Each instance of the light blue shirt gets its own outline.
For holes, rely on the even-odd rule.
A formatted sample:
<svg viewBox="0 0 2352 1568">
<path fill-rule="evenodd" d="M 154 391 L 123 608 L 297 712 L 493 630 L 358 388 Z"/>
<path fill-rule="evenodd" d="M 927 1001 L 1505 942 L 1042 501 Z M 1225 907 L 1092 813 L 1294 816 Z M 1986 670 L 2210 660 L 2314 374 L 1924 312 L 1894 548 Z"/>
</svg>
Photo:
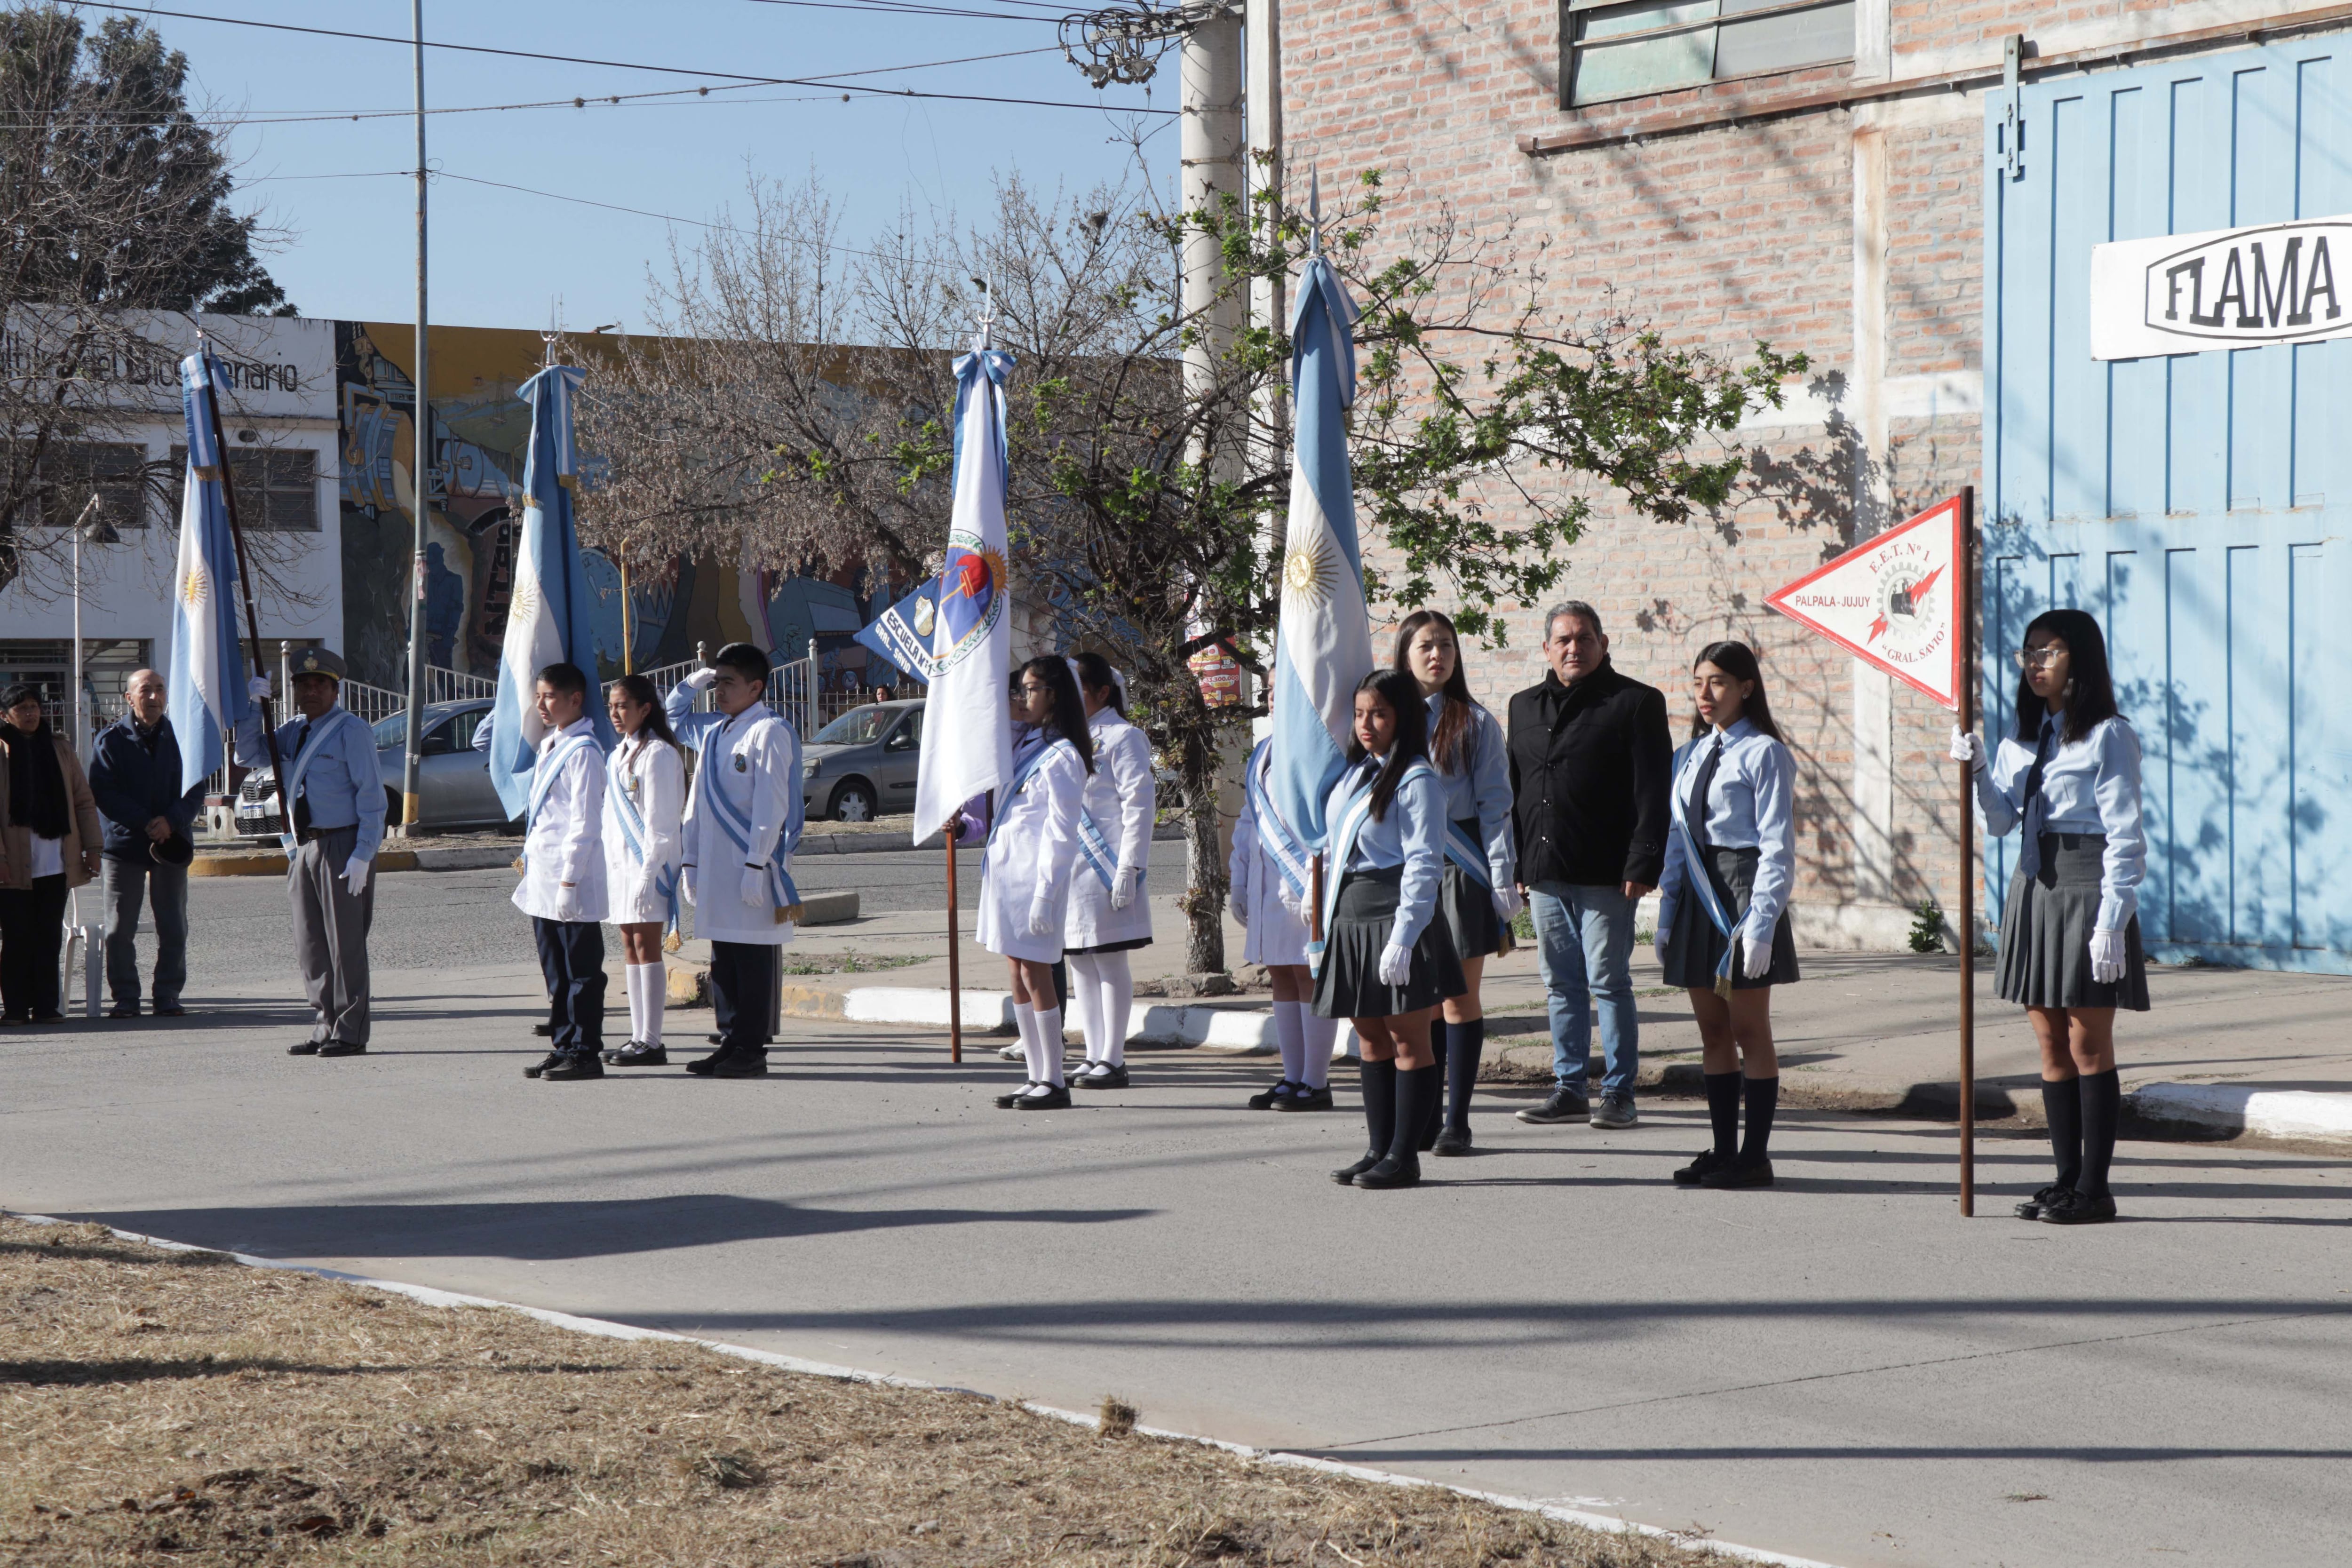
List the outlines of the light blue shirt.
<svg viewBox="0 0 2352 1568">
<path fill-rule="evenodd" d="M 1402 867 L 1398 905 L 1389 942 L 1409 948 L 1415 944 L 1433 916 L 1443 871 L 1444 785 L 1433 768 L 1414 771 L 1402 782 L 1382 820 L 1366 814 L 1330 892 L 1335 908 L 1339 886 L 1349 872 Z M 1384 760 L 1370 756 L 1344 772 L 1326 800 L 1326 864 L 1330 864 L 1331 840 L 1348 817 L 1352 801 L 1370 785 Z"/>
<path fill-rule="evenodd" d="M 1754 847 L 1760 852 L 1749 903 L 1739 928 L 1740 935 L 1769 942 L 1792 891 L 1795 855 L 1793 823 L 1794 763 L 1786 746 L 1743 718 L 1731 726 L 1685 744 L 1675 752 L 1673 791 L 1695 833 L 1701 826 L 1693 814 L 1698 774 L 1708 753 L 1720 748 L 1720 757 L 1709 786 L 1704 837 L 1710 846 L 1737 848 Z M 1657 929 L 1670 931 L 1676 903 L 1686 895 L 1694 869 L 1686 859 L 1680 832 L 1668 833 Z"/>
<path fill-rule="evenodd" d="M 356 826 L 358 830 L 352 858 L 373 859 L 381 844 L 387 807 L 373 728 L 337 704 L 315 721 L 299 716 L 277 727 L 277 743 L 288 774 L 294 773 L 299 756 L 310 755 L 299 780 L 298 798 L 307 803 L 310 828 L 320 831 Z M 241 765 L 258 768 L 271 763 L 257 703 L 249 707 L 236 731 L 236 757 Z M 290 826 L 294 802 L 283 802 Z"/>
<path fill-rule="evenodd" d="M 2023 826 L 2018 869 L 2030 877 L 2040 870 L 2039 836 L 2047 833 L 2102 834 L 2105 837 L 2097 929 L 2120 931 L 2136 915 L 2137 888 L 2144 878 L 2146 848 L 2142 821 L 2140 747 L 2129 723 L 2120 717 L 2106 719 L 2078 741 L 2063 743 L 2059 738 L 2060 716 L 2046 714 L 2039 734 L 2049 755 L 2036 797 L 2028 803 L 2024 794 L 2037 752 L 2035 747 L 2004 737 L 1990 763 L 1974 773 L 1977 798 L 1989 833 L 1998 837 Z"/>
<path fill-rule="evenodd" d="M 1447 772 L 1441 768 L 1442 810 L 1447 822 L 1477 822 L 1477 838 L 1484 847 L 1492 887 L 1507 889 L 1516 883 L 1516 847 L 1508 756 L 1503 727 L 1486 709 L 1474 702 L 1470 707 L 1471 719 L 1457 754 L 1458 771 Z M 1439 765 L 1434 753 L 1435 736 L 1446 699 L 1443 690 L 1427 698 L 1433 766 Z"/>
</svg>

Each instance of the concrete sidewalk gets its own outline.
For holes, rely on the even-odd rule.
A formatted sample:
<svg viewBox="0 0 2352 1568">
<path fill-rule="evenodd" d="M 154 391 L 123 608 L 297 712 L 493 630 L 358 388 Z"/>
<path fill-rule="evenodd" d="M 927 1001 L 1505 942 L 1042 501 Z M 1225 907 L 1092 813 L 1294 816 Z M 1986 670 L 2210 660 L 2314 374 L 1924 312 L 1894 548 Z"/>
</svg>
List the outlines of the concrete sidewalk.
<svg viewBox="0 0 2352 1568">
<path fill-rule="evenodd" d="M 2121 1017 L 2117 1032 L 2122 1077 L 2143 1135 L 2222 1137 L 2242 1134 L 2352 1150 L 2352 978 L 2205 967 L 2152 968 L 2152 1011 Z M 1805 980 L 1775 994 L 1775 1025 L 1790 1104 L 1948 1119 L 1958 1117 L 1957 956 L 1812 952 L 1801 955 Z M 889 970 L 794 976 L 785 1004 L 791 1016 L 943 1029 L 948 1022 L 945 911 L 885 915 L 803 932 L 791 952 L 802 962 L 881 960 Z M 1183 926 L 1171 897 L 1153 899 L 1156 942 L 1131 956 L 1139 993 L 1130 1037 L 1139 1048 L 1192 1047 L 1258 1054 L 1274 1049 L 1266 993 L 1167 1002 L 1147 993 L 1182 973 Z M 1538 1093 L 1550 1079 L 1546 996 L 1531 948 L 1489 962 L 1484 989 L 1495 1091 Z M 1982 1119 L 2040 1121 L 2038 1052 L 2023 1011 L 1994 996 L 1989 960 L 1978 963 L 1976 980 L 1977 1114 Z M 1668 1094 L 1698 1092 L 1699 1040 L 1685 997 L 1663 985 L 1654 951 L 1643 945 L 1634 956 L 1643 1087 Z M 972 943 L 970 913 L 961 921 L 962 1019 L 967 1029 L 1010 1027 L 1003 962 Z M 1227 957 L 1236 964 L 1245 932 L 1227 921 Z"/>
</svg>

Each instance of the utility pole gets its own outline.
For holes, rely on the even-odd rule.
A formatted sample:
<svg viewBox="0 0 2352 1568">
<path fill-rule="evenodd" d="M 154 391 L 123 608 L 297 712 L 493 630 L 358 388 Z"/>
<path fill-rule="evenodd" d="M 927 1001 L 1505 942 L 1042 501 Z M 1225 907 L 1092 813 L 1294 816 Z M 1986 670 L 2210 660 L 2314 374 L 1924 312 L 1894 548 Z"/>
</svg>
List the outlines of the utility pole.
<svg viewBox="0 0 2352 1568">
<path fill-rule="evenodd" d="M 1252 221 L 1264 226 L 1264 241 L 1272 242 L 1280 218 L 1285 186 L 1282 151 L 1281 61 L 1278 0 L 1247 0 L 1244 22 L 1247 160 L 1244 174 L 1247 193 L 1268 192 L 1269 199 L 1262 205 L 1252 203 Z M 1286 279 L 1280 274 L 1254 279 L 1250 305 L 1253 326 L 1277 333 L 1286 330 Z M 1286 444 L 1287 404 L 1279 386 L 1269 386 L 1260 394 L 1255 413 L 1259 438 L 1268 447 L 1269 468 L 1280 460 Z M 1263 531 L 1261 545 L 1269 560 L 1279 542 L 1271 525 Z"/>
<path fill-rule="evenodd" d="M 1222 6 L 1192 22 L 1181 40 L 1181 202 L 1185 214 L 1222 215 L 1226 196 L 1239 202 L 1245 198 L 1243 134 L 1242 20 L 1236 6 Z M 1244 300 L 1224 287 L 1221 249 L 1214 234 L 1188 229 L 1182 245 L 1181 305 L 1184 317 L 1200 327 L 1199 341 L 1185 351 L 1185 379 L 1195 395 L 1215 384 L 1243 322 Z M 1234 455 L 1196 450 L 1193 460 L 1231 469 Z"/>
<path fill-rule="evenodd" d="M 413 833 L 420 817 L 420 768 L 426 663 L 426 556 L 430 484 L 433 461 L 429 390 L 426 133 L 422 19 L 423 0 L 412 0 L 416 157 L 416 293 L 414 345 L 414 395 L 412 478 L 414 527 L 404 780 L 403 837 Z"/>
</svg>

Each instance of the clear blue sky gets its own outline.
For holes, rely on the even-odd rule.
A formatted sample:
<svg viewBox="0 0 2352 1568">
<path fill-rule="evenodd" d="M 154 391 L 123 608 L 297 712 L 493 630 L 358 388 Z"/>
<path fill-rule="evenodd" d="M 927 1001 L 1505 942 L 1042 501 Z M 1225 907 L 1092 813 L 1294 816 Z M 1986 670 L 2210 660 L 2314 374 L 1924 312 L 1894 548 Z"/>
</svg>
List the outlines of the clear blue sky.
<svg viewBox="0 0 2352 1568">
<path fill-rule="evenodd" d="M 814 168 L 847 209 L 843 242 L 856 245 L 892 226 L 903 203 L 978 213 L 1000 172 L 1075 190 L 1119 178 L 1133 158 L 1103 110 L 854 96 L 814 87 L 727 87 L 724 79 L 427 50 L 427 108 L 564 100 L 561 107 L 430 117 L 428 163 L 453 174 L 701 220 L 741 204 L 747 173 L 796 182 Z M 271 271 L 306 316 L 409 321 L 414 300 L 414 184 L 401 177 L 316 178 L 413 168 L 414 121 L 408 117 L 267 124 L 289 114 L 406 110 L 413 100 L 409 47 L 152 15 L 167 45 L 189 56 L 198 95 L 247 119 L 230 142 L 242 164 L 240 197 L 293 232 L 290 247 L 268 258 Z M 839 9 L 737 0 L 425 0 L 426 38 L 753 76 L 825 76 L 1021 50 L 1013 58 L 848 78 L 850 83 L 1122 106 L 1175 107 L 1177 61 L 1171 52 L 1150 88 L 1093 89 L 1060 55 L 1051 7 L 1021 0 L 937 0 L 940 8 L 1012 15 L 1023 19 L 895 14 L 854 1 Z M 646 323 L 646 267 L 666 255 L 672 226 L 661 221 L 441 178 L 432 185 L 433 320 L 447 324 L 540 327 L 555 308 L 567 327 Z M 330 5 L 285 0 L 173 0 L 170 9 L 407 37 L 407 0 L 355 0 Z M 1154 184 L 1172 187 L 1179 136 L 1171 118 L 1150 116 L 1146 155 Z M 573 109 L 569 99 L 683 89 L 680 98 Z"/>
</svg>

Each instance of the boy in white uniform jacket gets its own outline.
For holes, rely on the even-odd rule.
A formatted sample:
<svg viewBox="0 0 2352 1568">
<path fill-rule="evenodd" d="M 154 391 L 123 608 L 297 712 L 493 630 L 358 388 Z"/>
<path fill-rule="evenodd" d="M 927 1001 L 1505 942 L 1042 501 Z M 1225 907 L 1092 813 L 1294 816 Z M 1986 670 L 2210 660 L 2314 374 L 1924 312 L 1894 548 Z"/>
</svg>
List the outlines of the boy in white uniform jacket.
<svg viewBox="0 0 2352 1568">
<path fill-rule="evenodd" d="M 801 742 L 792 725 L 765 706 L 768 656 L 751 644 L 733 643 L 719 649 L 712 667 L 695 672 L 670 693 L 664 709 L 681 746 L 698 753 L 684 823 L 681 890 L 695 908 L 695 932 L 714 944 L 709 981 L 721 1044 L 717 1051 L 687 1066 L 690 1073 L 728 1079 L 765 1075 L 768 1018 L 774 1004 L 774 949 L 792 941 L 800 901 L 789 875 L 789 859 L 803 827 Z M 717 711 L 695 713 L 692 705 L 705 689 L 711 693 Z"/>
<path fill-rule="evenodd" d="M 534 685 L 534 704 L 547 732 L 540 742 L 530 782 L 522 877 L 512 900 L 530 917 L 551 1000 L 551 1054 L 526 1074 L 549 1083 L 603 1078 L 601 1053 L 605 977 L 602 922 L 608 910 L 602 831 L 606 771 L 593 721 L 585 716 L 588 679 L 579 668 L 565 661 L 541 669 Z"/>
</svg>

